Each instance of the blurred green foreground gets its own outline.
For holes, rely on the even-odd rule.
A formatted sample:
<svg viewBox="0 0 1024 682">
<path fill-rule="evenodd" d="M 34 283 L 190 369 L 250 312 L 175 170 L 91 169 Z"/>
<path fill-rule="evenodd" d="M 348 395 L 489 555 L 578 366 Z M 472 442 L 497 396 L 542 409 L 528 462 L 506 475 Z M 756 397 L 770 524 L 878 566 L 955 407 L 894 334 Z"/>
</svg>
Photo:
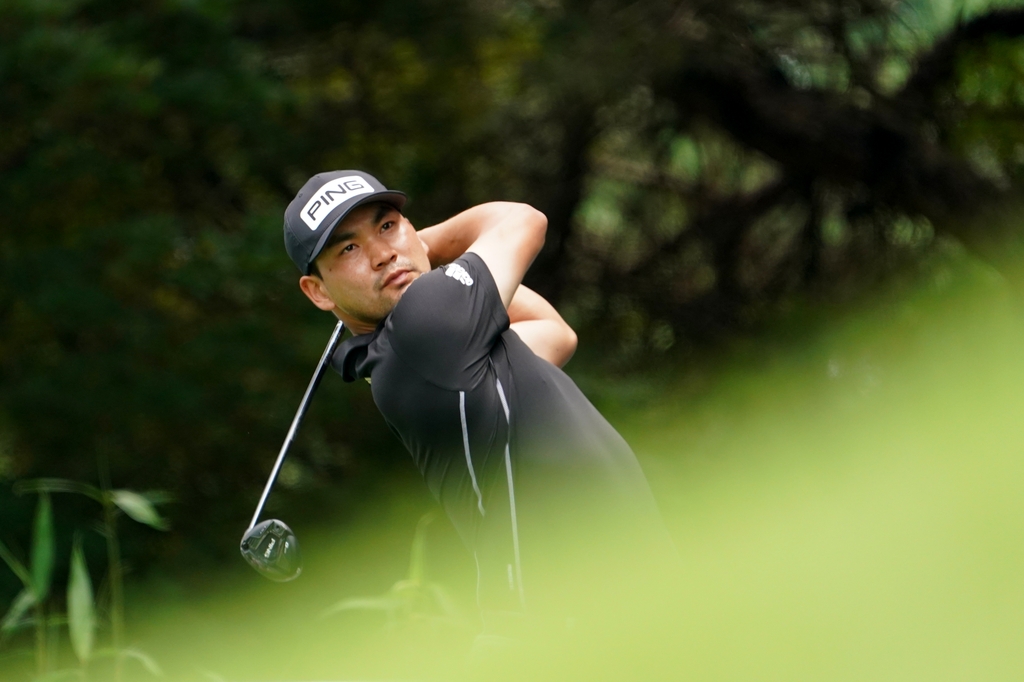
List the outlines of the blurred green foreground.
<svg viewBox="0 0 1024 682">
<path fill-rule="evenodd" d="M 583 381 L 635 449 L 651 480 L 686 566 L 676 593 L 662 591 L 650 602 L 609 612 L 595 594 L 594 610 L 568 629 L 560 626 L 533 632 L 519 649 L 474 673 L 481 679 L 564 680 L 1024 680 L 1024 367 L 1021 307 L 998 274 L 971 265 L 954 272 L 939 267 L 913 290 L 814 330 L 811 323 L 783 350 L 737 349 L 723 368 L 686 371 L 683 383 L 653 379 L 646 389 Z M 445 521 L 438 519 L 427 534 L 427 578 L 445 583 L 464 614 L 464 621 L 413 614 L 389 620 L 378 611 L 352 610 L 322 616 L 338 599 L 383 593 L 406 572 L 413 529 L 425 506 L 422 491 L 410 480 L 407 492 L 381 501 L 345 529 L 297 528 L 305 547 L 306 573 L 285 586 L 263 581 L 243 565 L 171 584 L 153 578 L 129 591 L 129 636 L 175 680 L 463 679 L 465 655 L 473 641 L 471 572 Z M 31 661 L 0 661 L 0 680 L 28 678 Z M 153 679 L 146 671 L 126 665 L 125 679 Z"/>
</svg>

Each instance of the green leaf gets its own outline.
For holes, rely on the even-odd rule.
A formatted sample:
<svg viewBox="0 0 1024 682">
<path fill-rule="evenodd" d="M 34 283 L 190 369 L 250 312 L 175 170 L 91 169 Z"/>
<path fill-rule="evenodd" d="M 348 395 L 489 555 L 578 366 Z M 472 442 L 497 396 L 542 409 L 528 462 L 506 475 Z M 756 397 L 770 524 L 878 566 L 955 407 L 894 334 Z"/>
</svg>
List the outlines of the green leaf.
<svg viewBox="0 0 1024 682">
<path fill-rule="evenodd" d="M 397 597 L 408 600 L 418 598 L 423 591 L 424 585 L 420 582 L 414 580 L 402 579 L 393 584 L 389 590 L 388 594 Z"/>
<path fill-rule="evenodd" d="M 15 661 L 19 659 L 30 660 L 36 655 L 35 649 L 25 648 L 20 648 L 2 652 L 0 652 L 0 666 L 6 667 L 9 661 Z"/>
<path fill-rule="evenodd" d="M 430 582 L 426 587 L 443 613 L 450 617 L 456 618 L 461 616 L 460 612 L 455 602 L 441 584 Z"/>
<path fill-rule="evenodd" d="M 33 678 L 33 682 L 55 682 L 69 678 L 78 678 L 82 680 L 86 680 L 85 671 L 80 668 L 67 668 L 53 671 L 41 676 Z"/>
<path fill-rule="evenodd" d="M 140 649 L 134 648 L 127 648 L 117 649 L 110 647 L 97 649 L 92 652 L 92 660 L 104 658 L 113 658 L 121 660 L 132 659 L 138 661 L 152 676 L 161 677 L 165 674 L 153 658 Z"/>
<path fill-rule="evenodd" d="M 17 595 L 8 611 L 0 622 L 0 632 L 4 635 L 10 634 L 16 631 L 25 625 L 27 621 L 22 619 L 26 612 L 36 604 L 36 600 L 35 595 L 32 589 L 26 587 Z"/>
<path fill-rule="evenodd" d="M 407 580 L 416 583 L 422 583 L 425 576 L 426 554 L 426 533 L 427 527 L 434 519 L 434 513 L 430 512 L 425 514 L 419 519 L 412 544 L 410 562 L 409 568 L 407 576 Z"/>
<path fill-rule="evenodd" d="M 76 538 L 71 558 L 67 598 L 67 606 L 69 625 L 69 635 L 73 649 L 80 662 L 84 663 L 89 660 L 93 649 L 96 625 L 95 605 L 92 587 L 87 565 L 82 551 L 80 541 Z"/>
<path fill-rule="evenodd" d="M 124 659 L 133 659 L 137 661 L 152 675 L 156 677 L 163 677 L 163 671 L 153 658 L 141 650 L 133 648 L 125 648 L 120 651 L 120 657 Z"/>
<path fill-rule="evenodd" d="M 49 594 L 56 550 L 55 545 L 52 510 L 49 495 L 45 493 L 40 493 L 33 530 L 33 539 L 31 569 L 32 584 L 38 601 L 43 602 Z"/>
<path fill-rule="evenodd" d="M 140 494 L 152 504 L 157 506 L 170 503 L 175 500 L 174 496 L 170 492 L 163 490 L 148 490 Z"/>
<path fill-rule="evenodd" d="M 388 612 L 393 612 L 403 605 L 402 601 L 393 597 L 387 596 L 380 597 L 363 597 L 351 598 L 340 601 L 321 612 L 321 617 L 327 617 L 343 611 L 352 610 L 376 610 Z"/>
<path fill-rule="evenodd" d="M 37 493 L 73 493 L 85 495 L 103 504 L 104 498 L 103 491 L 92 485 L 72 480 L 55 478 L 43 478 L 16 482 L 12 489 L 16 494 Z"/>
<path fill-rule="evenodd" d="M 0 541 L 0 557 L 22 582 L 25 587 L 32 588 L 32 580 L 31 575 L 22 562 L 18 560 L 2 541 Z"/>
<path fill-rule="evenodd" d="M 136 521 L 160 530 L 167 530 L 167 523 L 157 512 L 150 500 L 136 492 L 124 489 L 111 491 L 112 501 L 130 517 Z"/>
<path fill-rule="evenodd" d="M 48 613 L 45 619 L 46 623 L 49 627 L 58 627 L 65 626 L 69 623 L 66 614 L 60 613 Z"/>
</svg>

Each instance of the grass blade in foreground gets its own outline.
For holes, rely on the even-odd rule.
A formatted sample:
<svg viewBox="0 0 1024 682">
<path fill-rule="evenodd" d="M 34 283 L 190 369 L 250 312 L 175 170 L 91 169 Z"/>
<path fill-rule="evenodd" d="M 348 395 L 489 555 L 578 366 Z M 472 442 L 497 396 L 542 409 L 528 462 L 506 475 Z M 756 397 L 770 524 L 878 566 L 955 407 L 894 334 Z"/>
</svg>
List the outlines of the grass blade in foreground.
<svg viewBox="0 0 1024 682">
<path fill-rule="evenodd" d="M 4 637 L 16 631 L 26 625 L 28 621 L 24 620 L 24 615 L 36 604 L 35 593 L 27 587 L 22 589 L 12 603 L 6 614 L 0 622 L 0 642 L 3 642 Z"/>
<path fill-rule="evenodd" d="M 48 494 L 40 493 L 33 530 L 33 542 L 31 564 L 32 587 L 35 592 L 37 602 L 43 602 L 49 594 L 56 550 L 55 544 L 51 501 Z"/>
<path fill-rule="evenodd" d="M 111 497 L 115 505 L 123 511 L 134 520 L 159 530 L 167 530 L 168 524 L 157 512 L 153 504 L 147 498 L 140 494 L 129 490 L 120 489 L 111 492 Z"/>
<path fill-rule="evenodd" d="M 83 665 L 89 661 L 93 649 L 96 625 L 95 605 L 91 581 L 81 546 L 80 540 L 76 539 L 71 559 L 67 599 L 69 634 L 75 655 Z"/>
</svg>

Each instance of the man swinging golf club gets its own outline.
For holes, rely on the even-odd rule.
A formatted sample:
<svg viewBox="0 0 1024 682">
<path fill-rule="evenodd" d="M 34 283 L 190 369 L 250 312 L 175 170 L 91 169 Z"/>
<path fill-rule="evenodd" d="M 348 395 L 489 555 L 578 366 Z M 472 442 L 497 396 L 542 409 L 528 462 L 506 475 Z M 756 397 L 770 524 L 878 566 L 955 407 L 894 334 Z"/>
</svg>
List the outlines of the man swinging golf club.
<svg viewBox="0 0 1024 682">
<path fill-rule="evenodd" d="M 339 345 L 330 363 L 346 380 L 365 379 L 386 422 L 410 452 L 431 492 L 443 507 L 477 562 L 477 599 L 484 613 L 526 612 L 570 617 L 581 604 L 622 589 L 657 568 L 672 567 L 675 555 L 642 472 L 630 448 L 560 368 L 576 350 L 576 336 L 551 305 L 520 282 L 545 241 L 546 217 L 525 204 L 494 202 L 473 207 L 437 225 L 417 231 L 402 212 L 407 196 L 388 189 L 368 173 L 353 170 L 321 173 L 309 179 L 286 209 L 284 228 L 286 250 L 302 274 L 298 285 L 315 306 L 336 316 L 354 335 Z"/>
</svg>

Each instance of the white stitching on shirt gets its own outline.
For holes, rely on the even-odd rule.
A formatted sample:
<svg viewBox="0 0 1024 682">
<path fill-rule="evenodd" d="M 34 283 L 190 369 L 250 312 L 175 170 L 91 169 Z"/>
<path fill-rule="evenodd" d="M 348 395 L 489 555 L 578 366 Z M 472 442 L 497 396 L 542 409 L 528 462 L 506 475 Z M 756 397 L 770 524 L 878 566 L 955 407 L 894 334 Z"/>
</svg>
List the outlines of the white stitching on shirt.
<svg viewBox="0 0 1024 682">
<path fill-rule="evenodd" d="M 505 451 L 505 460 L 510 506 L 514 554 L 516 566 L 516 575 L 521 606 L 525 607 L 525 596 L 522 581 L 522 575 L 515 499 L 510 451 L 511 428 L 510 421 L 510 410 L 500 380 L 496 378 L 496 387 L 505 415 L 508 427 Z"/>
<path fill-rule="evenodd" d="M 486 515 L 482 501 L 482 495 L 478 486 L 473 465 L 469 443 L 468 428 L 465 407 L 465 392 L 460 390 L 460 412 L 464 449 L 467 465 L 471 478 L 472 486 L 478 500 L 478 508 L 481 516 Z"/>
</svg>

